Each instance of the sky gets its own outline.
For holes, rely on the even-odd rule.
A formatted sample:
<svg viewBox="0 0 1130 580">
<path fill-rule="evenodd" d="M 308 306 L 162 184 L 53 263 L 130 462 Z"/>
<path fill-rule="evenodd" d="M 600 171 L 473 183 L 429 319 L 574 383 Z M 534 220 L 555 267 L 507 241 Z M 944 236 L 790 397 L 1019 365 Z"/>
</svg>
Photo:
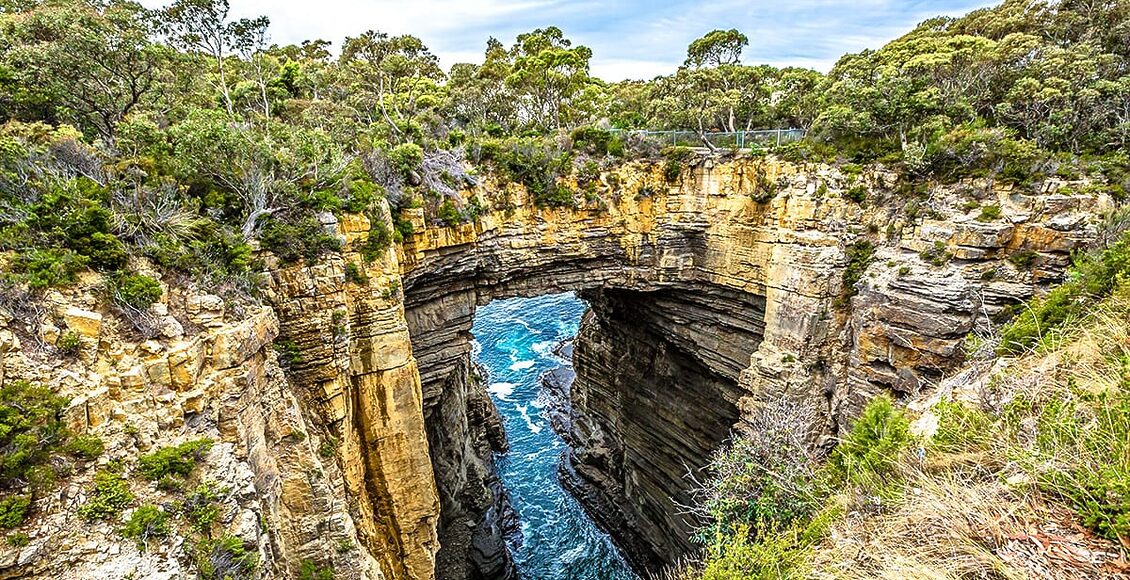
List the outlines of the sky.
<svg viewBox="0 0 1130 580">
<path fill-rule="evenodd" d="M 605 0 L 230 0 L 233 17 L 267 15 L 271 20 L 271 43 L 288 44 L 316 38 L 330 40 L 337 49 L 344 38 L 369 30 L 418 36 L 440 59 L 445 70 L 456 62 L 481 62 L 486 40 L 493 35 L 509 47 L 519 33 L 552 25 L 560 27 L 569 38 L 592 49 L 591 73 L 605 80 L 646 79 L 673 72 L 683 60 L 688 43 L 712 30 L 737 28 L 749 37 L 750 43 L 742 57 L 746 63 L 809 67 L 825 72 L 845 53 L 878 47 L 908 31 L 923 20 L 940 14 L 956 16 L 997 2 L 966 0 L 921 1 L 917 0 L 715 0 L 711 1 Z M 152 8 L 166 3 L 161 0 L 144 0 Z"/>
</svg>

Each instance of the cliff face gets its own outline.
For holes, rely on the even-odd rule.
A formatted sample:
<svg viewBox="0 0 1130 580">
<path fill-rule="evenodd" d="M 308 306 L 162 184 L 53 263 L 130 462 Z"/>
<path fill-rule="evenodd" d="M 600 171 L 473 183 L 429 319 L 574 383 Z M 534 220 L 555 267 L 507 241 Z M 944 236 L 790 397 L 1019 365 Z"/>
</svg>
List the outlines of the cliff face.
<svg viewBox="0 0 1130 580">
<path fill-rule="evenodd" d="M 669 184 L 658 167 L 630 163 L 601 178 L 600 200 L 577 209 L 536 209 L 520 188 L 487 181 L 474 194 L 496 209 L 472 224 L 433 227 L 414 209 L 415 235 L 370 264 L 349 250 L 314 265 L 269 268 L 264 306 L 226 309 L 223 300 L 171 280 L 155 313 L 162 322 L 162 337 L 131 341 L 122 321 L 96 297 L 97 279 L 46 299 L 46 314 L 32 320 L 0 316 L 0 382 L 26 378 L 55 385 L 73 399 L 67 417 L 74 431 L 95 433 L 107 440 L 107 457 L 132 461 L 139 453 L 200 436 L 216 439 L 201 475 L 235 491 L 224 502 L 222 526 L 258 547 L 264 577 L 294 577 L 305 561 L 333 567 L 338 578 L 506 578 L 514 572 L 503 543 L 509 506 L 492 468 L 492 453 L 505 447 L 505 434 L 471 359 L 470 330 L 476 306 L 498 298 L 575 290 L 592 305 L 576 344 L 569 459 L 563 478 L 638 564 L 653 568 L 689 549 L 688 528 L 675 506 L 688 501 L 686 472 L 698 469 L 760 401 L 783 397 L 807 400 L 822 410 L 811 431 L 815 444 L 838 432 L 866 399 L 878 392 L 916 393 L 961 361 L 961 340 L 1001 309 L 1059 279 L 1071 250 L 1086 242 L 1103 201 L 1080 195 L 1024 194 L 982 181 L 943 186 L 916 198 L 894 192 L 896 177 L 876 170 L 850 175 L 834 168 L 742 159 L 722 163 L 704 162 Z M 0 576 L 29 577 L 63 569 L 76 579 L 112 576 L 180 577 L 188 573 L 185 551 L 172 545 L 141 553 L 114 532 L 115 524 L 82 524 L 74 515 L 89 488 L 91 469 L 78 473 L 36 506 L 28 547 L 0 547 Z M 67 329 L 83 335 L 80 357 L 61 365 L 50 345 Z M 367 237 L 367 220 L 351 216 L 325 222 L 348 243 Z M 149 483 L 135 483 L 135 493 L 151 504 L 169 499 Z M 862 281 L 854 298 L 842 287 L 846 269 Z M 1001 216 L 978 222 L 977 206 L 998 205 Z M 863 205 L 846 199 L 844 193 L 861 186 L 867 195 Z M 362 275 L 345 277 L 348 263 Z"/>
<path fill-rule="evenodd" d="M 961 362 L 960 344 L 970 330 L 1061 276 L 1071 250 L 1086 242 L 1102 201 L 1085 196 L 1019 193 L 985 180 L 942 186 L 914 198 L 895 192 L 897 176 L 879 171 L 847 174 L 828 166 L 800 166 L 768 160 L 741 160 L 715 165 L 707 160 L 676 183 L 665 183 L 655 167 L 628 166 L 602 178 L 602 201 L 576 210 L 536 209 L 516 187 L 487 183 L 479 193 L 490 206 L 512 208 L 456 228 L 433 228 L 416 219 L 416 234 L 403 246 L 401 258 L 409 322 L 424 384 L 426 407 L 436 409 L 427 424 L 446 512 L 474 519 L 499 506 L 483 445 L 467 446 L 491 430 L 490 421 L 463 421 L 459 400 L 479 400 L 482 389 L 464 380 L 474 306 L 498 298 L 574 290 L 592 306 L 576 345 L 571 440 L 574 450 L 563 478 L 638 564 L 652 568 L 689 550 L 688 525 L 675 506 L 689 500 L 687 472 L 702 468 L 710 454 L 761 400 L 789 397 L 814 403 L 823 412 L 812 428 L 813 443 L 826 443 L 877 391 L 911 394 Z M 842 281 L 845 268 L 858 269 L 860 293 L 852 298 Z M 981 206 L 998 206 L 1001 216 L 978 221 Z M 856 186 L 868 192 L 864 204 L 844 198 Z M 863 239 L 874 249 L 869 260 L 854 258 Z"/>
</svg>

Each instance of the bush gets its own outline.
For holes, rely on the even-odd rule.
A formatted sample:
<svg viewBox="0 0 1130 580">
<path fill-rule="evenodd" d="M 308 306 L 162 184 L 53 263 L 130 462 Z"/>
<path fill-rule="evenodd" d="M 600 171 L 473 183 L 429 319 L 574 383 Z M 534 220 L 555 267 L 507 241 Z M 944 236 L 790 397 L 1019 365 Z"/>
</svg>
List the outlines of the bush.
<svg viewBox="0 0 1130 580">
<path fill-rule="evenodd" d="M 580 149 L 587 153 L 594 155 L 606 155 L 610 153 L 609 149 L 614 139 L 614 135 L 610 131 L 596 127 L 590 126 L 585 126 L 574 129 L 571 134 L 572 145 L 574 149 Z"/>
<path fill-rule="evenodd" d="M 939 241 L 935 241 L 933 246 L 919 253 L 919 257 L 924 261 L 936 267 L 942 267 L 953 258 L 953 254 L 949 251 L 945 242 Z"/>
<path fill-rule="evenodd" d="M 58 338 L 55 345 L 60 355 L 68 358 L 72 358 L 78 355 L 81 349 L 81 335 L 74 331 L 68 331 Z"/>
<path fill-rule="evenodd" d="M 352 262 L 350 262 L 345 265 L 345 269 L 344 271 L 346 280 L 352 283 L 362 286 L 368 285 L 369 281 L 367 276 L 358 265 Z"/>
<path fill-rule="evenodd" d="M 695 492 L 696 503 L 703 511 L 709 523 L 695 535 L 707 544 L 714 538 L 742 529 L 756 538 L 781 531 L 812 516 L 819 508 L 825 492 L 816 476 L 817 464 L 805 445 L 805 433 L 815 420 L 816 413 L 804 406 L 783 399 L 766 405 L 753 416 L 751 430 L 714 454 L 707 469 L 709 477 L 705 485 Z"/>
<path fill-rule="evenodd" d="M 248 549 L 243 539 L 227 534 L 216 539 L 202 539 L 198 542 L 193 550 L 194 560 L 201 578 L 205 580 L 252 580 L 257 565 L 257 560 L 255 552 Z"/>
<path fill-rule="evenodd" d="M 288 221 L 271 218 L 263 228 L 259 237 L 263 247 L 275 254 L 283 264 L 293 264 L 303 260 L 308 263 L 314 263 L 326 253 L 341 250 L 341 242 L 337 237 L 328 232 L 322 224 L 310 214 L 291 217 Z"/>
<path fill-rule="evenodd" d="M 863 204 L 867 197 L 867 188 L 861 184 L 852 187 L 846 192 L 845 196 L 850 200 L 857 204 Z"/>
<path fill-rule="evenodd" d="M 669 183 L 677 182 L 682 174 L 683 169 L 682 164 L 680 161 L 673 159 L 668 159 L 664 167 L 664 178 Z"/>
<path fill-rule="evenodd" d="M 509 179 L 522 184 L 530 194 L 535 204 L 540 207 L 561 207 L 574 205 L 573 192 L 557 183 L 559 176 L 572 170 L 572 161 L 567 152 L 554 153 L 553 144 L 529 138 L 508 141 L 500 150 L 494 160 L 501 173 Z"/>
<path fill-rule="evenodd" d="M 842 287 L 841 294 L 836 300 L 836 305 L 840 307 L 846 306 L 852 297 L 856 295 L 858 291 L 857 286 L 874 257 L 875 245 L 868 240 L 859 240 L 848 246 L 845 251 L 848 261 L 841 276 Z"/>
<path fill-rule="evenodd" d="M 388 156 L 394 167 L 406 178 L 413 172 L 418 171 L 423 161 L 423 151 L 421 147 L 414 143 L 406 143 L 395 147 L 389 151 Z"/>
<path fill-rule="evenodd" d="M 20 274 L 23 280 L 33 289 L 41 289 L 51 287 L 64 286 L 72 284 L 77 280 L 77 274 L 88 266 L 89 259 L 67 249 L 34 249 L 27 252 L 13 260 L 12 267 L 13 272 Z"/>
<path fill-rule="evenodd" d="M 858 419 L 854 422 L 850 431 L 829 457 L 827 467 L 834 481 L 871 487 L 877 485 L 882 488 L 894 476 L 896 461 L 913 440 L 909 428 L 910 423 L 902 411 L 894 406 L 890 398 L 884 395 L 875 398 L 869 402 Z"/>
<path fill-rule="evenodd" d="M 168 514 L 154 505 L 146 504 L 135 509 L 121 532 L 123 536 L 137 541 L 140 547 L 144 547 L 150 538 L 164 538 L 170 536 L 171 530 L 168 520 Z"/>
<path fill-rule="evenodd" d="M 11 381 L 0 388 L 0 463 L 0 488 L 10 488 L 32 479 L 33 471 L 40 468 L 51 470 L 47 463 L 66 441 L 67 433 L 60 416 L 68 401 L 57 395 L 49 387 L 33 385 L 26 381 Z"/>
<path fill-rule="evenodd" d="M 955 401 L 943 401 L 934 406 L 934 411 L 938 418 L 938 427 L 930 442 L 932 447 L 942 452 L 953 453 L 982 450 L 989 444 L 992 434 L 993 420 L 984 412 Z"/>
<path fill-rule="evenodd" d="M 285 368 L 302 362 L 303 360 L 300 347 L 290 339 L 277 339 L 273 345 L 278 357 L 279 361 Z"/>
<path fill-rule="evenodd" d="M 1018 270 L 1029 270 L 1039 255 L 1037 252 L 1030 250 L 1023 250 L 1011 254 L 1008 258 L 1009 262 L 1013 264 Z"/>
<path fill-rule="evenodd" d="M 373 262 L 382 257 L 386 251 L 391 246 L 394 237 L 393 233 L 383 219 L 377 217 L 370 220 L 370 230 L 365 241 L 358 250 L 363 259 L 367 262 Z"/>
<path fill-rule="evenodd" d="M 439 207 L 437 211 L 437 217 L 445 226 L 449 227 L 457 225 L 464 221 L 460 212 L 451 199 L 445 199 Z"/>
<path fill-rule="evenodd" d="M 1101 536 L 1116 542 L 1125 542 L 1130 536 L 1130 466 L 1125 459 L 1130 456 L 1130 395 L 1125 390 L 1086 396 L 1083 401 L 1066 398 L 1054 398 L 1033 409 L 1037 414 L 1035 442 L 1025 459 L 1040 488 L 1065 500 L 1080 516 L 1083 523 Z"/>
<path fill-rule="evenodd" d="M 0 527 L 7 529 L 11 529 L 22 525 L 31 506 L 31 495 L 15 495 L 0 499 Z"/>
<path fill-rule="evenodd" d="M 114 517 L 136 500 L 130 491 L 127 483 L 120 474 L 105 470 L 100 470 L 95 476 L 93 489 L 87 502 L 78 508 L 79 516 L 89 521 Z"/>
<path fill-rule="evenodd" d="M 1000 205 L 991 205 L 982 207 L 980 213 L 976 218 L 977 221 L 984 222 L 991 222 L 1000 218 L 1001 214 L 1001 210 Z"/>
<path fill-rule="evenodd" d="M 300 580 L 334 580 L 334 572 L 333 567 L 328 565 L 323 567 L 308 559 L 304 559 L 301 563 L 299 577 Z"/>
<path fill-rule="evenodd" d="M 6 536 L 6 541 L 10 546 L 19 548 L 26 546 L 30 543 L 30 538 L 26 533 L 20 532 L 16 532 Z"/>
<path fill-rule="evenodd" d="M 104 451 L 104 443 L 99 437 L 92 435 L 79 435 L 70 439 L 65 446 L 67 452 L 73 456 L 86 460 L 91 460 L 100 456 Z"/>
<path fill-rule="evenodd" d="M 156 279 L 140 274 L 119 273 L 110 280 L 109 287 L 112 297 L 119 303 L 133 308 L 137 310 L 145 310 L 160 299 L 163 293 L 160 283 Z"/>
<path fill-rule="evenodd" d="M 219 509 L 217 505 L 218 496 L 209 483 L 202 483 L 186 497 L 182 507 L 182 512 L 198 533 L 208 536 L 213 524 L 219 516 Z"/>
<path fill-rule="evenodd" d="M 212 448 L 213 440 L 204 438 L 185 442 L 175 446 L 163 447 L 152 453 L 142 456 L 139 460 L 139 469 L 146 478 L 155 481 L 169 475 L 178 475 L 182 477 L 188 477 L 196 467 L 196 463 Z"/>
</svg>

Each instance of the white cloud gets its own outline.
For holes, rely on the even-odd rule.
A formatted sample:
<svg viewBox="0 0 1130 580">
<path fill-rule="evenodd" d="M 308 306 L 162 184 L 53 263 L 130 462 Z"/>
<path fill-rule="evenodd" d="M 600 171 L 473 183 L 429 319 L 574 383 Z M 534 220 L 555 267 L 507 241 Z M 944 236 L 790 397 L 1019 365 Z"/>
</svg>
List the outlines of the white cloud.
<svg viewBox="0 0 1130 580">
<path fill-rule="evenodd" d="M 682 62 L 688 42 L 715 28 L 739 28 L 751 38 L 745 61 L 783 66 L 805 66 L 827 71 L 843 53 L 877 47 L 907 31 L 923 19 L 939 14 L 956 15 L 989 3 L 979 0 L 946 0 L 938 3 L 919 0 L 857 0 L 850 2 L 827 0 L 677 0 L 659 3 L 642 0 L 408 0 L 231 0 L 234 17 L 270 16 L 272 42 L 283 44 L 318 38 L 329 40 L 338 48 L 343 39 L 370 29 L 396 34 L 413 34 L 421 38 L 440 58 L 445 67 L 458 62 L 479 61 L 488 36 L 493 36 L 509 44 L 519 32 L 552 25 L 560 26 L 570 38 L 593 49 L 592 71 L 608 81 L 626 78 L 649 78 L 672 71 Z M 152 8 L 166 3 L 159 0 L 142 0 Z"/>
</svg>

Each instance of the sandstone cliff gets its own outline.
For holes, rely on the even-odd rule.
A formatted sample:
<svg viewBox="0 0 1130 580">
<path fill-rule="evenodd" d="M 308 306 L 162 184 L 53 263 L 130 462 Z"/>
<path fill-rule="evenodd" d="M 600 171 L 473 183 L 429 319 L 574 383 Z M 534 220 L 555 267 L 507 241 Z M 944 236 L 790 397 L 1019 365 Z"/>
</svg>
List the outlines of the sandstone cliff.
<svg viewBox="0 0 1130 580">
<path fill-rule="evenodd" d="M 762 400 L 789 397 L 815 402 L 823 411 L 812 432 L 815 443 L 835 433 L 867 398 L 880 391 L 917 394 L 961 361 L 961 339 L 1007 306 L 1058 280 L 1071 250 L 1087 241 L 1104 200 L 1080 194 L 1032 193 L 979 181 L 937 187 L 913 197 L 895 191 L 898 176 L 877 169 L 852 174 L 831 166 L 801 166 L 770 159 L 702 160 L 669 184 L 658 167 L 632 163 L 603 174 L 596 200 L 576 209 L 537 209 L 518 186 L 487 180 L 472 194 L 494 209 L 475 222 L 448 228 L 425 222 L 421 210 L 408 210 L 416 233 L 371 264 L 349 250 L 314 265 L 269 267 L 262 304 L 236 308 L 188 283 L 171 280 L 153 314 L 163 322 L 160 338 L 132 341 L 124 322 L 97 296 L 95 278 L 66 294 L 50 293 L 34 318 L 0 317 L 0 381 L 27 379 L 54 385 L 72 400 L 67 416 L 73 430 L 100 435 L 109 445 L 102 461 L 131 459 L 153 448 L 202 436 L 216 440 L 200 474 L 230 490 L 223 500 L 222 528 L 256 545 L 263 577 L 294 577 L 305 562 L 332 567 L 339 578 L 503 578 L 513 573 L 503 540 L 507 500 L 493 472 L 492 454 L 506 445 L 496 414 L 471 361 L 470 329 L 476 306 L 504 297 L 575 290 L 593 306 L 576 343 L 568 482 L 639 566 L 655 567 L 692 548 L 677 504 L 687 501 L 688 478 Z M 71 577 L 182 577 L 189 567 L 180 539 L 140 553 L 109 524 L 87 524 L 76 518 L 94 468 L 79 472 L 36 506 L 27 547 L 0 547 L 0 576 L 34 577 L 65 569 Z M 363 217 L 326 218 L 325 223 L 349 244 L 365 238 L 370 224 Z M 61 362 L 52 346 L 64 329 L 84 336 L 78 360 Z M 150 504 L 169 500 L 167 492 L 137 481 L 133 491 Z M 844 286 L 845 270 L 860 282 L 857 296 Z M 1001 210 L 982 222 L 976 208 L 992 205 Z M 847 199 L 847 191 L 866 190 L 865 203 Z M 1048 183 L 1048 193 L 1077 184 Z M 350 263 L 364 275 L 346 279 Z"/>
</svg>

